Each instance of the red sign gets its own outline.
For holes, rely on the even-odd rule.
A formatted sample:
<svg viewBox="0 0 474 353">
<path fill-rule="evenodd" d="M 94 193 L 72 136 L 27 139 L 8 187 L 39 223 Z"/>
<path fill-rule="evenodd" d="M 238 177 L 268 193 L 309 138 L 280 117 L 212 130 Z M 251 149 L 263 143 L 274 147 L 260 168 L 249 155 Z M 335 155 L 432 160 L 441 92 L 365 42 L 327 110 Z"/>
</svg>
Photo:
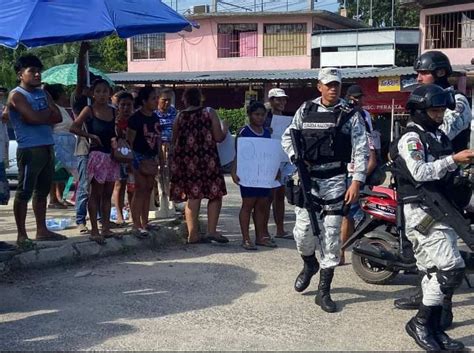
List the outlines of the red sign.
<svg viewBox="0 0 474 353">
<path fill-rule="evenodd" d="M 406 111 L 405 106 L 409 96 L 409 92 L 378 92 L 378 79 L 376 78 L 359 79 L 357 83 L 360 85 L 364 94 L 363 108 L 373 114 L 391 113 L 392 109 L 392 99 L 394 104 L 394 111 L 398 113 Z"/>
</svg>

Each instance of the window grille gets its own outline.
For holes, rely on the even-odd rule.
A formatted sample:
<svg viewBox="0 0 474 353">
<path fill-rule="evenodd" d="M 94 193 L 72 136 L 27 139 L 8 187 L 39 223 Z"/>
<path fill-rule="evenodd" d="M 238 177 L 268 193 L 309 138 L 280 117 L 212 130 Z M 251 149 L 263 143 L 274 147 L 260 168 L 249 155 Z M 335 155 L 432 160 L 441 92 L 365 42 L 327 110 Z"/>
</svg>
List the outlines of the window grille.
<svg viewBox="0 0 474 353">
<path fill-rule="evenodd" d="M 297 23 L 295 24 L 268 24 L 264 25 L 264 56 L 288 56 L 307 55 L 307 29 L 305 23 Z"/>
<path fill-rule="evenodd" d="M 257 57 L 257 24 L 218 24 L 218 33 L 217 37 L 218 41 L 218 58 L 243 57 Z"/>
<path fill-rule="evenodd" d="M 463 12 L 446 13 L 442 14 L 430 15 L 426 17 L 425 49 L 460 48 L 474 48 L 474 11 L 461 11 Z"/>
<path fill-rule="evenodd" d="M 162 59 L 166 59 L 165 33 L 159 33 L 157 34 L 149 34 L 136 36 L 131 38 L 132 52 L 132 60 Z"/>
</svg>

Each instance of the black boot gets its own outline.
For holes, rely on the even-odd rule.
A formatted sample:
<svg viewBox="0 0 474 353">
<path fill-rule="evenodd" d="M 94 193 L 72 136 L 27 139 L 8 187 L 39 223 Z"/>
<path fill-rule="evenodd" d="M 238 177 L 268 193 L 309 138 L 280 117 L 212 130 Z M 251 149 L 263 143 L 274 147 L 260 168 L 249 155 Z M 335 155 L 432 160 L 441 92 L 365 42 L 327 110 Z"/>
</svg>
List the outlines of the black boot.
<svg viewBox="0 0 474 353">
<path fill-rule="evenodd" d="M 304 291 L 309 285 L 313 276 L 318 272 L 319 268 L 319 264 L 316 258 L 314 252 L 313 255 L 307 256 L 301 256 L 304 262 L 304 266 L 302 270 L 297 277 L 294 285 L 294 289 L 298 292 Z"/>
<path fill-rule="evenodd" d="M 423 276 L 421 276 L 417 285 L 415 293 L 408 297 L 396 299 L 394 302 L 394 306 L 399 309 L 404 310 L 417 310 L 422 302 L 423 295 L 422 292 L 421 284 L 421 280 Z"/>
<path fill-rule="evenodd" d="M 332 313 L 337 312 L 337 307 L 334 301 L 332 301 L 330 294 L 330 288 L 331 284 L 334 274 L 334 268 L 328 269 L 320 269 L 320 280 L 318 288 L 318 292 L 315 298 L 315 303 L 322 308 L 325 312 Z"/>
<path fill-rule="evenodd" d="M 442 349 L 436 340 L 434 335 L 432 326 L 433 324 L 433 307 L 427 306 L 420 304 L 417 314 L 407 323 L 405 327 L 406 331 L 415 341 L 421 348 L 427 351 L 438 351 Z"/>
<path fill-rule="evenodd" d="M 453 321 L 452 302 L 452 295 L 445 295 L 445 298 L 444 298 L 442 307 L 440 323 L 440 327 L 443 331 L 451 327 Z"/>
<path fill-rule="evenodd" d="M 441 305 L 433 307 L 433 323 L 432 321 L 433 332 L 435 339 L 444 351 L 445 350 L 452 351 L 461 350 L 464 348 L 464 344 L 462 342 L 451 339 L 444 331 L 444 330 L 441 326 L 442 314 L 443 308 Z"/>
</svg>

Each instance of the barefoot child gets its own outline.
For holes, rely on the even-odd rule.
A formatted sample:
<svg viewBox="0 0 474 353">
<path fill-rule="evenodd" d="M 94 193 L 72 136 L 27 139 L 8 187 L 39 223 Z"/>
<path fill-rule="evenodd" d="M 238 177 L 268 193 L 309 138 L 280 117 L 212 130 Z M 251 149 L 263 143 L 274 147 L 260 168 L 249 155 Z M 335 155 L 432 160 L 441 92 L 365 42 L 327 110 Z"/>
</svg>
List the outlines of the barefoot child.
<svg viewBox="0 0 474 353">
<path fill-rule="evenodd" d="M 239 215 L 240 226 L 243 238 L 242 247 L 247 250 L 257 250 L 256 245 L 268 247 L 277 247 L 271 240 L 268 231 L 268 226 L 265 215 L 268 211 L 269 205 L 268 200 L 272 189 L 268 188 L 260 188 L 240 186 L 242 201 L 242 206 Z M 249 122 L 239 133 L 237 138 L 242 137 L 271 138 L 270 131 L 262 126 L 265 120 L 266 112 L 265 106 L 262 103 L 253 101 L 249 104 L 247 111 Z M 256 240 L 255 244 L 251 241 L 249 233 L 249 227 L 252 210 L 255 213 L 254 222 L 256 234 Z M 235 183 L 239 184 L 239 178 L 236 173 L 238 160 L 236 156 L 233 166 L 231 175 Z"/>
</svg>

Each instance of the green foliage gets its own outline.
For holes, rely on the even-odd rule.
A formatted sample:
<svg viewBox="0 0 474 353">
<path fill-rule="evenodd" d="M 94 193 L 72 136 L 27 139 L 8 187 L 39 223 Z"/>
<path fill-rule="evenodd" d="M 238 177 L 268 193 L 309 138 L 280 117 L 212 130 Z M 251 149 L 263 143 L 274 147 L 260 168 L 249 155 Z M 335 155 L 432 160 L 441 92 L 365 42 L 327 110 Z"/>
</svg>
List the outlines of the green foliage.
<svg viewBox="0 0 474 353">
<path fill-rule="evenodd" d="M 372 0 L 372 9 L 373 27 L 387 27 L 391 26 L 392 0 Z M 403 8 L 400 5 L 400 0 L 394 0 L 394 5 L 395 9 L 394 14 L 394 26 L 411 27 L 419 27 L 419 11 Z M 337 0 L 342 7 L 346 1 L 348 16 L 350 18 L 355 18 L 357 14 L 357 2 L 359 2 L 359 15 L 361 21 L 368 25 L 370 17 L 370 0 Z"/>
<path fill-rule="evenodd" d="M 221 108 L 217 110 L 218 117 L 220 118 L 228 123 L 230 132 L 233 134 L 236 134 L 240 128 L 244 127 L 247 121 L 247 116 L 245 108 L 235 109 L 223 109 Z"/>
<path fill-rule="evenodd" d="M 92 47 L 90 51 L 90 65 L 106 72 L 125 71 L 127 67 L 126 45 L 126 41 L 114 35 L 92 42 Z M 75 42 L 32 49 L 29 52 L 39 57 L 43 63 L 45 71 L 51 67 L 63 64 L 68 64 L 77 62 L 79 52 L 80 42 Z M 16 74 L 13 69 L 14 62 L 20 56 L 27 52 L 24 47 L 20 47 L 16 50 L 0 47 L 0 86 L 10 89 L 16 87 Z"/>
</svg>

